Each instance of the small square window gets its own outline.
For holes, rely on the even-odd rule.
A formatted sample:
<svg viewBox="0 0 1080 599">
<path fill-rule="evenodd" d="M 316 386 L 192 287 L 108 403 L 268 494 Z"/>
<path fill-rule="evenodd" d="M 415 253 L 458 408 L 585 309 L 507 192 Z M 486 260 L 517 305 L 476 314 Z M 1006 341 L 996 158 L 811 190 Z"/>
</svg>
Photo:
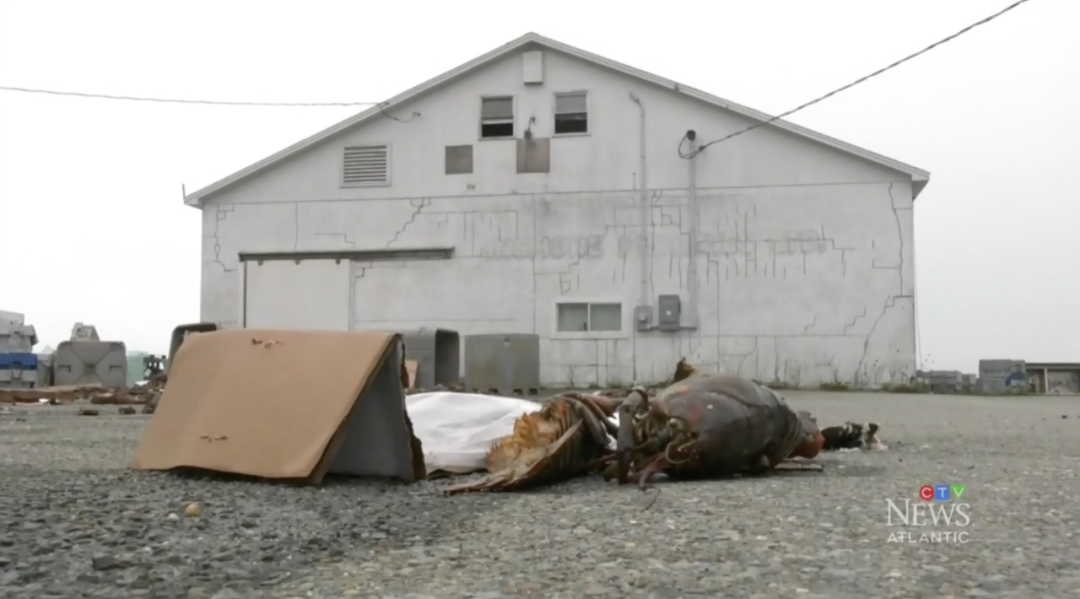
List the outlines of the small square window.
<svg viewBox="0 0 1080 599">
<path fill-rule="evenodd" d="M 447 175 L 458 174 L 473 174 L 473 150 L 472 145 L 458 145 L 456 146 L 446 146 L 445 151 L 445 172 Z"/>
<path fill-rule="evenodd" d="M 583 92 L 555 94 L 555 116 L 554 131 L 555 135 L 564 134 L 579 134 L 588 132 L 587 94 Z"/>
<path fill-rule="evenodd" d="M 485 139 L 494 138 L 512 138 L 514 134 L 514 109 L 512 97 L 492 97 L 482 99 L 481 116 L 481 138 Z"/>
</svg>

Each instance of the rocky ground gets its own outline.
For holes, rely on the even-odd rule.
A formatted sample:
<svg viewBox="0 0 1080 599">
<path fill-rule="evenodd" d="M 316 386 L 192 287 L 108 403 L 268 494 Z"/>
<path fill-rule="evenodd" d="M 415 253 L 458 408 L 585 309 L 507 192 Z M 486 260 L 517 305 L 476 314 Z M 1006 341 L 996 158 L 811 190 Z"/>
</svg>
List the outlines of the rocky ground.
<svg viewBox="0 0 1080 599">
<path fill-rule="evenodd" d="M 790 393 L 791 404 L 815 413 L 823 425 L 852 419 L 881 421 L 888 451 L 839 453 L 821 458 L 827 471 L 700 483 L 659 483 L 654 491 L 618 488 L 595 479 L 579 480 L 534 493 L 440 497 L 437 483 L 402 485 L 371 481 L 336 481 L 314 488 L 131 472 L 127 469 L 147 416 L 121 416 L 107 406 L 98 417 L 76 416 L 72 407 L 21 408 L 0 413 L 0 597 L 44 599 L 50 597 L 169 597 L 192 598 L 284 597 L 733 597 L 917 598 L 922 597 L 1062 597 L 1080 592 L 1080 551 L 1074 502 L 1080 487 L 1080 402 L 1075 398 L 962 398 L 918 395 Z M 971 519 L 967 544 L 889 543 L 890 532 L 949 531 L 931 526 L 916 530 L 887 526 L 886 498 L 916 500 L 920 485 L 965 484 Z M 201 503 L 201 517 L 185 517 L 188 502 Z"/>
</svg>

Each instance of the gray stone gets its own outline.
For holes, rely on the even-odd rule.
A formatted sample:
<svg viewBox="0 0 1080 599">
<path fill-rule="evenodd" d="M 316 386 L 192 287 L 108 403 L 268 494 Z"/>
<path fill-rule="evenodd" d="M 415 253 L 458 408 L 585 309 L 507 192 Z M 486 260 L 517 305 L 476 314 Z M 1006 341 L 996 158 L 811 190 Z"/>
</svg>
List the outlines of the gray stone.
<svg viewBox="0 0 1080 599">
<path fill-rule="evenodd" d="M 111 570 L 121 568 L 122 564 L 113 556 L 104 555 L 102 556 L 97 556 L 92 558 L 92 568 L 95 570 Z"/>
</svg>

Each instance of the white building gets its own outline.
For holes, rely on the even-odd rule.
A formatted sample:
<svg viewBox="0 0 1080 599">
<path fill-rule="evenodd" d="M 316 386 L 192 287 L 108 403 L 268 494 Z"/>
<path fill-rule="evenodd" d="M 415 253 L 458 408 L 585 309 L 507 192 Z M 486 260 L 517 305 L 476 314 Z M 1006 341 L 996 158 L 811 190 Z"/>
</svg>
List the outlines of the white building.
<svg viewBox="0 0 1080 599">
<path fill-rule="evenodd" d="M 185 198 L 204 212 L 201 318 L 228 327 L 408 330 L 424 326 L 476 333 L 535 333 L 541 337 L 542 383 L 574 385 L 661 381 L 681 356 L 700 366 L 804 387 L 837 380 L 864 386 L 905 382 L 916 370 L 912 201 L 929 181 L 927 172 L 781 120 L 709 147 L 691 160 L 691 148 L 764 121 L 763 113 L 531 33 L 323 131 Z"/>
</svg>

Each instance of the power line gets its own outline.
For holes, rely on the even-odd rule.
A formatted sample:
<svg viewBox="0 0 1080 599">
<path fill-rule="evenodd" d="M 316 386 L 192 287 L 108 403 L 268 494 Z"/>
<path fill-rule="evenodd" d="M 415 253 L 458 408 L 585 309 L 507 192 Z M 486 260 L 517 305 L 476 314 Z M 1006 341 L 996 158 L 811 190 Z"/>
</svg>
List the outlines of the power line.
<svg viewBox="0 0 1080 599">
<path fill-rule="evenodd" d="M 805 103 L 793 109 L 718 139 L 699 146 L 695 151 L 688 153 L 682 152 L 682 146 L 687 137 L 680 139 L 678 152 L 680 157 L 686 159 L 693 158 L 712 145 L 720 143 L 776 121 L 809 107 L 888 71 L 960 36 L 979 26 L 987 23 L 1031 0 L 1019 0 L 1005 8 L 962 29 L 953 34 L 895 62 L 815 99 Z"/>
<path fill-rule="evenodd" d="M 61 96 L 115 100 L 162 103 L 238 106 L 293 107 L 347 107 L 374 106 L 382 104 L 381 102 L 262 102 L 205 100 L 112 95 L 80 92 L 39 89 L 4 86 L 0 86 L 0 91 L 5 91 L 42 94 Z"/>
<path fill-rule="evenodd" d="M 43 94 L 59 96 L 160 103 L 236 106 L 293 107 L 346 107 L 379 106 L 383 102 L 275 102 L 229 101 L 128 96 L 5 86 L 0 86 L 0 91 Z M 917 52 L 844 86 L 786 112 L 701 146 L 693 154 L 682 154 L 680 141 L 680 157 L 691 158 L 710 146 L 727 140 L 778 120 L 824 100 L 900 65 L 960 36 L 976 27 L 987 23 L 1031 0 L 1019 0 L 1004 9 L 969 26 Z"/>
</svg>

